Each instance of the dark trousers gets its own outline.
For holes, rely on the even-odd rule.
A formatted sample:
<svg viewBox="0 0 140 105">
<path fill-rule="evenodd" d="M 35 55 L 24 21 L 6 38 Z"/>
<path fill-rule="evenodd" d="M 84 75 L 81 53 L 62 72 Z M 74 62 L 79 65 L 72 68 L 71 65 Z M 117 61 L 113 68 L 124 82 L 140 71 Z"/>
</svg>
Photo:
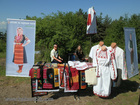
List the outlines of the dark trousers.
<svg viewBox="0 0 140 105">
<path fill-rule="evenodd" d="M 116 80 L 114 81 L 113 82 L 113 87 L 119 87 L 121 84 L 122 80 L 121 76 L 122 74 L 122 70 L 121 69 L 117 69 L 117 75 L 118 75 Z"/>
</svg>

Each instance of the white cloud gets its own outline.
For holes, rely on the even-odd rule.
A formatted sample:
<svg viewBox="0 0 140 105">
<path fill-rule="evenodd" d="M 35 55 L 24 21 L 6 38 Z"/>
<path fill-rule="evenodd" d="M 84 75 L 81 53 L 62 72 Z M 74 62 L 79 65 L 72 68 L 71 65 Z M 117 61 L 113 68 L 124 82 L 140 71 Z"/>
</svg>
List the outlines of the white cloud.
<svg viewBox="0 0 140 105">
<path fill-rule="evenodd" d="M 0 24 L 7 24 L 5 23 L 7 22 L 4 21 L 0 22 Z"/>
<path fill-rule="evenodd" d="M 7 27 L 7 22 L 4 21 L 0 21 L 0 31 L 5 31 Z"/>
</svg>

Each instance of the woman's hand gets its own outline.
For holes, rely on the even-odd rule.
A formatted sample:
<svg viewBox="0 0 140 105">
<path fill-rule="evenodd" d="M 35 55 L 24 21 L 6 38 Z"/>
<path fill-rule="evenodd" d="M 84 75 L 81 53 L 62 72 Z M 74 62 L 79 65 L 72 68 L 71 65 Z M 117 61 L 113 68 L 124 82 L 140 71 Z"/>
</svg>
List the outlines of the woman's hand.
<svg viewBox="0 0 140 105">
<path fill-rule="evenodd" d="M 23 47 L 26 45 L 22 44 Z"/>
</svg>

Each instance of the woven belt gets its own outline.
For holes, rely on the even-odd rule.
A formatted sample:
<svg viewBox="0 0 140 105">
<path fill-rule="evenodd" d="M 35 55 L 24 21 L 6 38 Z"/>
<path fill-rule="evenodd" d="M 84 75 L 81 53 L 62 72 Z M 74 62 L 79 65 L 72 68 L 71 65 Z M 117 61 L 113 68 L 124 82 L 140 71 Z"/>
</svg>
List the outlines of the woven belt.
<svg viewBox="0 0 140 105">
<path fill-rule="evenodd" d="M 15 43 L 18 45 L 23 44 L 21 43 Z"/>
</svg>

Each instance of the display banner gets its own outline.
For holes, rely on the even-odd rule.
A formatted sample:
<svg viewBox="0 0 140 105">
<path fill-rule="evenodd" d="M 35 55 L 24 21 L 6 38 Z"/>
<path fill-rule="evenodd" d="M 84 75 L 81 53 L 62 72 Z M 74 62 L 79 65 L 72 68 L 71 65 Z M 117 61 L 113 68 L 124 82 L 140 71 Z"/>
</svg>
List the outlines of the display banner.
<svg viewBox="0 0 140 105">
<path fill-rule="evenodd" d="M 32 20 L 28 20 L 14 19 L 7 19 L 7 40 L 6 57 L 6 76 L 12 76 L 25 77 L 29 77 L 29 71 L 33 65 L 34 64 L 35 46 L 35 35 L 36 25 L 36 21 Z"/>
<path fill-rule="evenodd" d="M 126 58 L 127 67 L 128 73 L 128 77 L 130 78 L 134 76 L 139 73 L 138 68 L 138 61 L 137 50 L 137 46 L 136 37 L 135 28 L 124 28 L 125 40 L 125 44 Z"/>
</svg>

